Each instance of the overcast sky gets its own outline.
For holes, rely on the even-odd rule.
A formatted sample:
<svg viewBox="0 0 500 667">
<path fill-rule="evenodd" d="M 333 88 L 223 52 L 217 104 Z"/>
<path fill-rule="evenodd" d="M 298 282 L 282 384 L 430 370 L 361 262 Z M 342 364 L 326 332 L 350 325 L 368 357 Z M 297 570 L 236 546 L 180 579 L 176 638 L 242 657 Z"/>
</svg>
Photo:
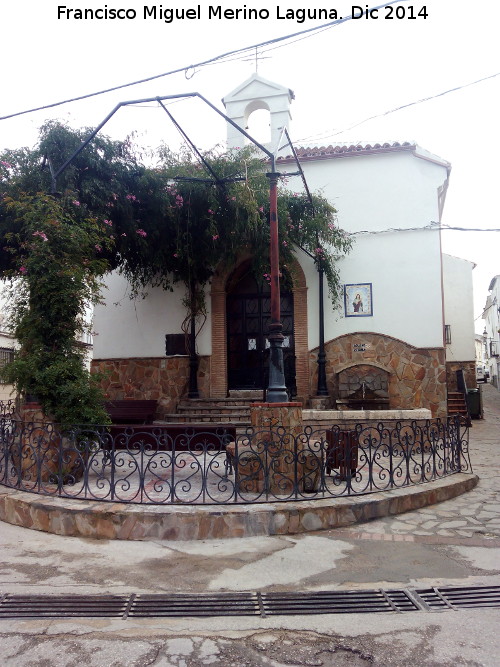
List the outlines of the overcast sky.
<svg viewBox="0 0 500 667">
<path fill-rule="evenodd" d="M 406 18 L 387 18 L 391 10 L 379 9 L 378 18 L 362 18 L 260 49 L 258 73 L 293 90 L 296 98 L 292 106 L 291 137 L 296 144 L 324 145 L 348 142 L 414 141 L 453 164 L 443 220 L 443 224 L 474 229 L 500 228 L 498 197 L 500 142 L 499 116 L 500 75 L 366 122 L 362 121 L 409 103 L 500 73 L 500 1 L 430 0 L 425 3 L 400 2 L 392 12 Z M 78 0 L 4 0 L 0 5 L 0 31 L 2 47 L 0 117 L 179 69 L 231 51 L 327 23 L 324 19 L 300 21 L 300 8 L 336 10 L 339 17 L 350 16 L 352 4 L 337 0 L 295 0 L 206 2 L 149 3 L 145 0 Z M 34 145 L 38 127 L 48 118 L 63 119 L 74 127 L 95 126 L 121 101 L 198 91 L 222 110 L 221 98 L 255 72 L 255 58 L 247 54 L 87 99 L 0 121 L 0 149 Z M 482 332 L 484 324 L 480 317 L 491 278 L 500 272 L 500 234 L 475 231 L 443 233 L 444 251 L 477 263 L 474 275 L 476 331 Z M 180 139 L 157 104 L 121 109 L 106 126 L 105 133 L 119 139 L 135 131 L 138 145 L 157 146 L 162 140 L 177 148 Z M 185 100 L 168 107 L 202 149 L 225 141 L 224 122 L 198 100 Z M 128 9 L 129 19 L 78 20 L 60 8 Z M 191 9 L 196 18 L 164 21 L 159 9 Z M 246 8 L 259 10 L 261 18 L 230 18 L 230 11 Z M 209 17 L 209 7 L 227 10 L 226 18 Z M 144 6 L 151 14 L 144 19 Z M 157 19 L 150 16 L 156 6 Z"/>
</svg>

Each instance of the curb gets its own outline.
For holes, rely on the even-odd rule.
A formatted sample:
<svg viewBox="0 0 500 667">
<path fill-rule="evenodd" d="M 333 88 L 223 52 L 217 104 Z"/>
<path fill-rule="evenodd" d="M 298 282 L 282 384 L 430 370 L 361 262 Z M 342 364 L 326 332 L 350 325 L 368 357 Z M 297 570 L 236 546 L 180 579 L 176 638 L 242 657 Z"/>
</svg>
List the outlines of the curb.
<svg viewBox="0 0 500 667">
<path fill-rule="evenodd" d="M 361 496 L 315 500 L 262 503 L 245 505 L 206 506 L 188 505 L 151 506 L 49 497 L 0 487 L 0 520 L 15 525 L 58 535 L 117 540 L 196 540 L 259 536 L 286 535 L 333 529 L 365 522 L 374 519 L 415 510 L 453 498 L 474 488 L 478 482 L 477 475 L 462 473 L 424 484 Z"/>
</svg>

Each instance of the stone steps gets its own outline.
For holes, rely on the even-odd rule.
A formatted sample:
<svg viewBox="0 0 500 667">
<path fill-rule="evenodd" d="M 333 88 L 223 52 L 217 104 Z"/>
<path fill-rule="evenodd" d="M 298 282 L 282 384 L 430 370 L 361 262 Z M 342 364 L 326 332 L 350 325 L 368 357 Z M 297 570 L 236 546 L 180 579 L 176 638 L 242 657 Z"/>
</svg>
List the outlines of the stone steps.
<svg viewBox="0 0 500 667">
<path fill-rule="evenodd" d="M 240 426 L 250 425 L 250 418 L 248 413 L 233 413 L 229 415 L 226 413 L 212 413 L 208 414 L 200 413 L 185 413 L 181 414 L 177 413 L 168 413 L 163 416 L 163 421 L 170 423 L 213 423 L 234 424 Z"/>
<path fill-rule="evenodd" d="M 470 420 L 467 407 L 466 402 L 464 395 L 460 392 L 448 392 L 447 407 L 448 416 L 453 416 L 458 415 L 466 419 L 468 424 L 470 425 Z"/>
<path fill-rule="evenodd" d="M 171 423 L 173 422 L 182 423 L 215 423 L 234 424 L 239 430 L 244 429 L 250 425 L 250 410 L 249 403 L 256 399 L 252 396 L 245 397 L 237 395 L 231 396 L 224 398 L 211 398 L 185 399 L 179 402 L 176 413 L 168 413 L 163 416 L 164 421 Z M 262 392 L 258 392 L 260 401 L 262 399 Z"/>
</svg>

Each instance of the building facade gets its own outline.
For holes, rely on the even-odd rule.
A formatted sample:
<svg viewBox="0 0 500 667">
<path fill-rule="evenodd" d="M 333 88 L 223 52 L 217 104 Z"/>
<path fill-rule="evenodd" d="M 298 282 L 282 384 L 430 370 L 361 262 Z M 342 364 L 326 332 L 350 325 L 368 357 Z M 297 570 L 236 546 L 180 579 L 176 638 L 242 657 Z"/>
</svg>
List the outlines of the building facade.
<svg viewBox="0 0 500 667">
<path fill-rule="evenodd" d="M 297 151 L 310 191 L 320 190 L 338 210 L 338 225 L 356 239 L 351 253 L 339 261 L 342 291 L 335 306 L 324 294 L 324 335 L 329 406 L 359 405 L 400 409 L 428 407 L 434 416 L 446 416 L 450 368 L 461 364 L 469 372 L 474 369 L 473 319 L 460 333 L 461 322 L 470 318 L 469 307 L 460 316 L 452 298 L 444 295 L 459 279 L 468 286 L 461 298 L 469 300 L 472 313 L 471 262 L 443 259 L 439 226 L 451 165 L 410 142 L 366 145 L 302 148 Z M 103 386 L 111 398 L 156 398 L 162 412 L 173 412 L 188 388 L 189 360 L 185 355 L 165 354 L 165 336 L 179 335 L 185 315 L 180 288 L 169 294 L 152 288 L 146 300 L 129 301 L 129 287 L 124 277 L 114 273 L 107 278 L 106 303 L 95 310 L 94 368 L 108 372 Z M 249 256 L 242 256 L 230 270 L 217 269 L 207 291 L 208 319 L 197 340 L 199 358 L 198 385 L 202 397 L 223 398 L 234 389 L 265 389 L 267 348 L 265 332 L 270 297 L 249 272 Z M 298 248 L 295 257 L 293 291 L 282 295 L 285 363 L 288 391 L 307 406 L 314 402 L 317 392 L 320 295 L 319 275 L 313 260 Z M 255 74 L 223 99 L 228 117 L 244 128 L 253 110 L 267 109 L 271 130 L 271 149 L 277 152 L 278 169 L 289 174 L 298 171 L 282 131 L 289 126 L 292 92 Z M 228 146 L 235 148 L 244 144 L 234 127 L 228 123 Z M 456 340 L 447 347 L 444 340 L 445 324 L 451 324 Z M 301 177 L 288 175 L 288 188 L 302 191 Z M 471 327 L 470 351 L 465 341 Z"/>
<path fill-rule="evenodd" d="M 500 274 L 492 278 L 489 287 L 489 292 L 483 312 L 483 318 L 485 321 L 485 334 L 486 362 L 490 375 L 490 381 L 495 387 L 500 388 Z"/>
</svg>

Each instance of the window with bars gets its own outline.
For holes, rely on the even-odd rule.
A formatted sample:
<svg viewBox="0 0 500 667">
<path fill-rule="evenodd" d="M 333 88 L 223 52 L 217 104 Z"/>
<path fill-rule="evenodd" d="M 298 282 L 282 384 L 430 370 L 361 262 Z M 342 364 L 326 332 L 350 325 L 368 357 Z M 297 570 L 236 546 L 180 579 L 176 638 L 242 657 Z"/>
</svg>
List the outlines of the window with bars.
<svg viewBox="0 0 500 667">
<path fill-rule="evenodd" d="M 0 383 L 6 383 L 3 379 L 2 374 L 3 369 L 6 365 L 14 360 L 14 348 L 6 348 L 0 347 Z"/>
</svg>

